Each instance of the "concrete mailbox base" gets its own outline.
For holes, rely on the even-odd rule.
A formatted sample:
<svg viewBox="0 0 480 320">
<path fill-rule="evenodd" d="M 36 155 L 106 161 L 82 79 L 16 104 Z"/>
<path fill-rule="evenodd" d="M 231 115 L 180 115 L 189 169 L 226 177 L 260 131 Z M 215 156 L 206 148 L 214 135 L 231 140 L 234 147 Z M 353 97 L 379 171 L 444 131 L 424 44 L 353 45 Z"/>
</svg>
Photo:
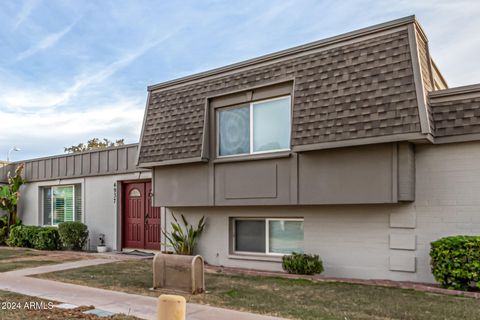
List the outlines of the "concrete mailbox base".
<svg viewBox="0 0 480 320">
<path fill-rule="evenodd" d="M 194 294 L 205 292 L 204 273 L 204 260 L 200 255 L 194 256 L 170 254 L 164 254 L 160 253 L 155 255 L 153 262 L 153 289 L 166 288 L 184 291 Z"/>
</svg>

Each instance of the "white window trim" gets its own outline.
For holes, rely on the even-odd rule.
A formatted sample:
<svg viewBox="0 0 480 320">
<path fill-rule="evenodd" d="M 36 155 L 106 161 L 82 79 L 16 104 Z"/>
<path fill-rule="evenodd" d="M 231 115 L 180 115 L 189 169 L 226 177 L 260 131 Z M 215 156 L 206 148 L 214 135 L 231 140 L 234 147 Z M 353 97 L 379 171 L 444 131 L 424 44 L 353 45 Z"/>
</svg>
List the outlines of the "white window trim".
<svg viewBox="0 0 480 320">
<path fill-rule="evenodd" d="M 253 101 L 249 103 L 241 104 L 234 106 L 217 108 L 216 113 L 216 158 L 226 158 L 244 156 L 260 154 L 273 153 L 285 151 L 290 151 L 292 148 L 276 149 L 269 150 L 263 151 L 254 151 L 253 138 L 253 109 L 254 105 L 267 102 L 285 99 L 288 98 L 290 106 L 289 111 L 290 126 L 289 143 L 290 146 L 291 142 L 291 137 L 292 115 L 292 102 L 291 95 L 284 96 L 268 99 L 263 100 Z M 250 152 L 246 153 L 227 155 L 220 155 L 220 132 L 219 127 L 220 123 L 219 118 L 219 114 L 220 110 L 233 109 L 248 105 L 249 107 L 250 121 L 249 125 L 250 141 Z"/>
<path fill-rule="evenodd" d="M 73 189 L 73 221 L 77 221 L 75 219 L 76 206 L 75 195 L 75 189 L 76 184 L 69 184 L 65 185 L 48 185 L 42 186 L 42 216 L 43 226 L 58 227 L 58 225 L 62 222 L 54 224 L 53 222 L 54 220 L 54 203 L 53 199 L 54 197 L 54 193 L 53 189 L 59 187 L 72 187 Z M 50 200 L 51 202 L 50 223 L 49 225 L 45 224 L 44 217 L 45 217 L 45 213 L 44 194 L 46 188 L 50 188 L 51 190 Z M 83 222 L 83 207 L 82 209 L 80 222 Z"/>
<path fill-rule="evenodd" d="M 232 240 L 233 238 L 233 243 L 232 248 L 233 254 L 250 255 L 263 256 L 267 255 L 268 256 L 278 256 L 280 257 L 289 254 L 285 253 L 275 253 L 269 251 L 269 221 L 295 221 L 304 222 L 304 218 L 273 218 L 251 217 L 241 217 L 239 218 L 233 218 L 233 226 L 232 231 L 233 235 Z M 240 221 L 251 220 L 258 220 L 265 221 L 265 252 L 260 252 L 238 251 L 235 250 L 236 242 L 236 221 Z"/>
</svg>

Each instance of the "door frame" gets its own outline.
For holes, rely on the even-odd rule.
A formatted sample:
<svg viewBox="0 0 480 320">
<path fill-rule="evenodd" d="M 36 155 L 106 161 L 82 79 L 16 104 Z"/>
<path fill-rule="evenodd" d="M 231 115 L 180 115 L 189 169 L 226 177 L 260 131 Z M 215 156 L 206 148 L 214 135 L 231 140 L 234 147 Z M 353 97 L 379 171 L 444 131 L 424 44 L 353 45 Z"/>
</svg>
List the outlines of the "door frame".
<svg viewBox="0 0 480 320">
<path fill-rule="evenodd" d="M 117 240 L 119 251 L 121 251 L 125 248 L 124 243 L 124 228 L 125 214 L 124 216 L 125 208 L 125 199 L 124 195 L 125 185 L 131 183 L 144 183 L 151 182 L 153 186 L 153 179 L 149 178 L 140 179 L 122 180 L 117 181 L 117 200 L 119 210 L 118 219 L 118 232 L 119 236 Z"/>
</svg>

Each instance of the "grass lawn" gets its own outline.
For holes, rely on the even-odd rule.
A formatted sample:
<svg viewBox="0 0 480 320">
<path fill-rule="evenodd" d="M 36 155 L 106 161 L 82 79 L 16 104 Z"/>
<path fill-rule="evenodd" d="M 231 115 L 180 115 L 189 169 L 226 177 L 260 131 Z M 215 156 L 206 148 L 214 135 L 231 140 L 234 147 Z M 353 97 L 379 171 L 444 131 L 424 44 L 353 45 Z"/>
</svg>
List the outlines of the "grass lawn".
<svg viewBox="0 0 480 320">
<path fill-rule="evenodd" d="M 58 252 L 31 250 L 33 249 L 18 248 L 0 247 L 0 272 L 5 272 L 25 268 L 29 268 L 52 264 L 78 260 L 84 257 L 69 253 Z"/>
<path fill-rule="evenodd" d="M 29 249 L 19 248 L 11 249 L 13 248 L 4 247 L 0 247 L 0 260 L 10 259 L 23 257 L 39 255 L 38 251 L 34 251 Z"/>
<path fill-rule="evenodd" d="M 185 295 L 187 301 L 295 319 L 337 319 L 341 320 L 362 319 L 478 319 L 480 314 L 480 301 L 470 298 L 441 295 L 402 289 L 329 282 L 317 282 L 270 277 L 247 276 L 218 274 L 206 274 L 207 293 L 195 296 Z M 163 292 L 149 290 L 152 284 L 151 260 L 131 260 L 40 275 L 37 277 L 90 286 L 152 296 L 157 296 Z"/>
<path fill-rule="evenodd" d="M 20 269 L 38 267 L 40 266 L 58 263 L 57 261 L 49 260 L 20 260 L 18 261 L 7 261 L 1 262 L 0 260 L 0 272 L 5 272 Z"/>
<path fill-rule="evenodd" d="M 71 310 L 67 310 L 55 308 L 50 309 L 48 304 L 50 301 L 28 296 L 18 294 L 4 291 L 0 291 L 0 319 L 19 320 L 27 319 L 31 320 L 50 319 L 54 320 L 75 319 L 104 319 L 127 320 L 134 320 L 139 318 L 129 316 L 117 315 L 107 318 L 102 318 L 95 316 L 83 314 L 82 311 L 92 309 L 92 307 L 81 307 Z M 33 305 L 32 302 L 36 303 L 37 311 Z M 39 310 L 38 308 L 43 308 Z"/>
</svg>

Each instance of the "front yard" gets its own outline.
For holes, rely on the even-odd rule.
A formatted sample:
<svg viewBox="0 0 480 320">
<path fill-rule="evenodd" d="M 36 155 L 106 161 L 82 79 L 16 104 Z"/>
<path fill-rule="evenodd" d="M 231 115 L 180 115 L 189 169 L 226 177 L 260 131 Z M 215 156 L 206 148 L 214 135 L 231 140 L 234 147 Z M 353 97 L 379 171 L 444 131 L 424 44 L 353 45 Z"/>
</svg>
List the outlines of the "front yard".
<svg viewBox="0 0 480 320">
<path fill-rule="evenodd" d="M 5 272 L 25 268 L 29 268 L 52 264 L 78 260 L 86 258 L 86 256 L 83 256 L 72 253 L 49 251 L 43 251 L 21 248 L 0 247 L 0 272 Z"/>
<path fill-rule="evenodd" d="M 480 301 L 474 299 L 420 292 L 402 289 L 331 282 L 318 282 L 270 277 L 231 275 L 207 273 L 206 278 L 207 293 L 199 295 L 184 295 L 189 302 L 199 303 L 251 312 L 274 315 L 294 319 L 386 319 L 477 319 L 480 312 Z M 157 296 L 166 291 L 150 291 L 152 280 L 151 260 L 130 260 L 83 268 L 38 275 L 42 278 L 144 295 Z"/>
</svg>

